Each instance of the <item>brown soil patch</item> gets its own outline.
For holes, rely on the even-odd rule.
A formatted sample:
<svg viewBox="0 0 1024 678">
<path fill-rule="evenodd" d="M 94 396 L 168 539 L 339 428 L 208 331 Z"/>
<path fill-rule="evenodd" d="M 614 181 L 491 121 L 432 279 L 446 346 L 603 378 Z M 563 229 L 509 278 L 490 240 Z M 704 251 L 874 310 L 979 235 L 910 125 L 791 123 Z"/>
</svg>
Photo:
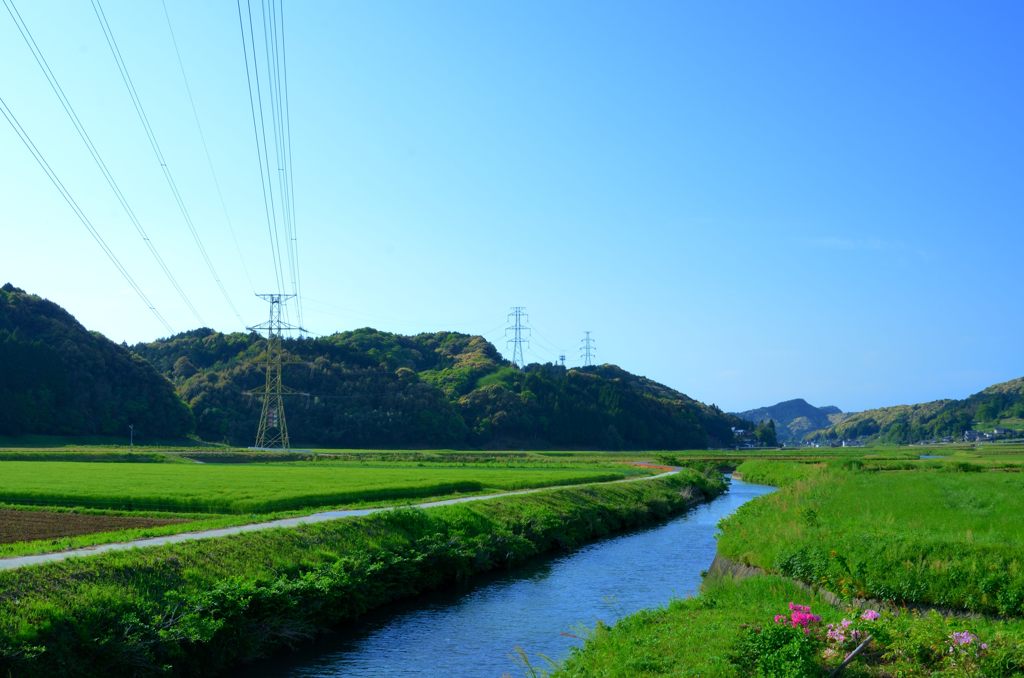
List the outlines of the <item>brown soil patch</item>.
<svg viewBox="0 0 1024 678">
<path fill-rule="evenodd" d="M 170 519 L 67 513 L 63 512 L 28 511 L 0 509 L 0 543 L 6 543 L 73 536 L 132 528 L 147 527 L 186 522 L 182 519 Z"/>
<path fill-rule="evenodd" d="M 649 462 L 627 462 L 631 465 L 638 467 L 647 468 L 657 470 L 666 471 L 664 472 L 675 470 L 675 467 L 670 466 L 666 465 L 653 463 Z"/>
</svg>

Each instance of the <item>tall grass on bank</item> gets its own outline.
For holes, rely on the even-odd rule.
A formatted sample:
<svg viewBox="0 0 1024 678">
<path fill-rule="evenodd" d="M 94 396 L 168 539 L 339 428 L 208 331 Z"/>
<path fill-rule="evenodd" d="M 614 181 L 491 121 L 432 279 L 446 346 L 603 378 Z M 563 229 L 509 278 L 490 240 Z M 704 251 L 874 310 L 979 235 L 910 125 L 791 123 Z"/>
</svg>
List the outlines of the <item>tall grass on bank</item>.
<svg viewBox="0 0 1024 678">
<path fill-rule="evenodd" d="M 917 471 L 859 472 L 832 468 L 790 483 L 783 490 L 745 505 L 723 522 L 718 551 L 726 557 L 821 586 L 842 595 L 881 599 L 901 603 L 915 603 L 1000 615 L 1024 616 L 1024 506 L 1024 477 L 1017 473 Z"/>
<path fill-rule="evenodd" d="M 743 480 L 753 483 L 782 487 L 807 478 L 820 474 L 825 466 L 820 463 L 809 463 L 785 461 L 747 460 L 738 466 L 736 472 Z"/>
<path fill-rule="evenodd" d="M 294 644 L 315 635 L 318 630 L 355 617 L 380 604 L 470 577 L 473 573 L 510 566 L 543 552 L 572 548 L 600 536 L 667 517 L 725 489 L 722 478 L 686 471 L 675 476 L 646 482 L 585 486 L 427 510 L 398 510 L 360 518 L 79 559 L 0 573 L 0 675 L 208 675 L 260 656 L 276 646 Z"/>
</svg>

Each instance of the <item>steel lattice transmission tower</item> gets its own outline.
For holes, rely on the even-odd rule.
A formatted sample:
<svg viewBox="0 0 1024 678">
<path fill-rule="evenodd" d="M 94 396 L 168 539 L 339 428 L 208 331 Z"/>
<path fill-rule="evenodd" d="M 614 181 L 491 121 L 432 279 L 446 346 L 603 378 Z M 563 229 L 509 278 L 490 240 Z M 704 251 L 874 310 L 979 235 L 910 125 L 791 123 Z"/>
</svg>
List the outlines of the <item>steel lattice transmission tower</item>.
<svg viewBox="0 0 1024 678">
<path fill-rule="evenodd" d="M 271 294 L 257 294 L 256 296 L 269 302 L 270 306 L 269 320 L 265 323 L 248 328 L 251 331 L 266 331 L 266 372 L 265 385 L 262 397 L 262 409 L 254 447 L 260 449 L 288 449 L 290 444 L 285 415 L 283 395 L 285 395 L 282 379 L 282 358 L 283 354 L 282 337 L 284 332 L 296 330 L 306 332 L 302 328 L 282 321 L 283 304 L 296 295 L 292 294 Z"/>
<path fill-rule="evenodd" d="M 585 337 L 581 341 L 582 346 L 580 350 L 580 354 L 583 361 L 584 366 L 589 366 L 593 365 L 593 359 L 596 352 L 596 346 L 591 336 L 591 331 L 585 331 Z"/>
<path fill-rule="evenodd" d="M 520 368 L 526 365 L 523 351 L 523 345 L 529 343 L 529 338 L 530 328 L 523 324 L 528 321 L 528 316 L 525 311 L 525 307 L 519 306 L 513 306 L 506 319 L 511 323 L 506 329 L 507 344 L 512 350 L 512 363 Z M 513 333 L 509 338 L 509 332 Z"/>
</svg>

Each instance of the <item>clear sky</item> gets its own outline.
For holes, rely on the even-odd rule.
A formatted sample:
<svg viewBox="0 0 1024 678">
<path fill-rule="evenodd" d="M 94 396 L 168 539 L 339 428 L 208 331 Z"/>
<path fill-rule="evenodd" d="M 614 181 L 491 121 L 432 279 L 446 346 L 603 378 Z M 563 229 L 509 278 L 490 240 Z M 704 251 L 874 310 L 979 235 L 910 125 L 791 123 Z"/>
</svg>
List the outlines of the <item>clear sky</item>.
<svg viewBox="0 0 1024 678">
<path fill-rule="evenodd" d="M 547 362 L 562 352 L 576 365 L 583 331 L 592 330 L 600 362 L 611 362 L 733 411 L 798 397 L 848 410 L 965 395 L 1024 373 L 1024 2 L 572 2 L 322 2 L 287 0 L 285 10 L 297 236 L 305 326 L 316 335 L 367 326 L 404 333 L 447 329 L 483 334 L 505 351 L 503 323 L 510 305 L 526 306 L 535 335 L 526 357 Z M 263 321 L 267 308 L 252 293 L 276 290 L 235 2 L 166 0 L 237 245 L 212 183 L 160 1 L 104 0 L 103 9 L 197 230 L 245 325 Z M 16 0 L 21 15 L 136 215 L 207 325 L 226 332 L 243 329 L 218 290 L 170 194 L 88 1 Z M 0 278 L 62 304 L 89 328 L 130 343 L 166 335 L 79 223 L 8 125 L 0 118 Z M 93 163 L 5 9 L 0 9 L 0 94 L 94 224 L 176 332 L 200 325 L 161 272 Z"/>
</svg>

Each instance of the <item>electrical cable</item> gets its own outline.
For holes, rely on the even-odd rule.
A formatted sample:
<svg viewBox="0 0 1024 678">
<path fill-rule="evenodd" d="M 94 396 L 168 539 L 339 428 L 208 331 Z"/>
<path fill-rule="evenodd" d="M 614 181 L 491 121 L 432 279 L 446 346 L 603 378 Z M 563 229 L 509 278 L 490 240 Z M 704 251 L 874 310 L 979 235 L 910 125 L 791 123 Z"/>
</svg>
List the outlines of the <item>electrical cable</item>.
<svg viewBox="0 0 1024 678">
<path fill-rule="evenodd" d="M 255 42 L 255 35 L 253 30 L 251 4 L 247 1 L 247 12 L 249 27 L 249 49 L 246 48 L 246 36 L 241 7 L 241 0 L 236 0 L 245 62 L 254 133 L 256 143 L 268 230 L 271 243 L 271 250 L 279 293 L 284 294 L 284 283 L 278 234 L 278 227 L 271 178 L 270 160 L 266 145 L 266 130 Z M 252 54 L 252 73 L 249 67 L 249 54 L 250 50 Z M 257 103 L 258 104 L 260 121 L 257 125 L 256 116 Z M 253 96 L 253 79 L 256 85 L 256 97 Z M 265 162 L 266 173 L 264 171 L 264 158 Z"/>
<path fill-rule="evenodd" d="M 132 100 L 135 109 L 176 203 L 208 269 L 215 281 L 223 297 L 241 325 L 245 324 L 230 297 L 208 254 L 179 191 L 138 95 L 99 0 L 91 0 L 93 8 L 124 83 Z"/>
<path fill-rule="evenodd" d="M 245 276 L 251 290 L 255 293 L 255 287 L 241 251 L 232 220 L 229 214 L 212 158 L 200 120 L 190 85 L 167 6 L 166 0 L 161 0 L 168 28 L 192 111 L 193 115 L 216 193 Z"/>
<path fill-rule="evenodd" d="M 167 331 L 169 335 L 175 333 L 167 321 L 145 294 L 105 241 L 60 180 L 1 96 L 0 98 L 0 110 L 22 142 L 30 152 L 72 210 L 129 285 Z"/>
<path fill-rule="evenodd" d="M 28 47 L 62 106 L 100 171 L 131 222 L 165 275 L 182 300 L 201 325 L 204 321 L 172 273 L 126 199 L 102 157 L 96 148 L 60 84 L 56 78 L 30 30 L 12 0 L 3 0 L 4 4 Z"/>
</svg>

